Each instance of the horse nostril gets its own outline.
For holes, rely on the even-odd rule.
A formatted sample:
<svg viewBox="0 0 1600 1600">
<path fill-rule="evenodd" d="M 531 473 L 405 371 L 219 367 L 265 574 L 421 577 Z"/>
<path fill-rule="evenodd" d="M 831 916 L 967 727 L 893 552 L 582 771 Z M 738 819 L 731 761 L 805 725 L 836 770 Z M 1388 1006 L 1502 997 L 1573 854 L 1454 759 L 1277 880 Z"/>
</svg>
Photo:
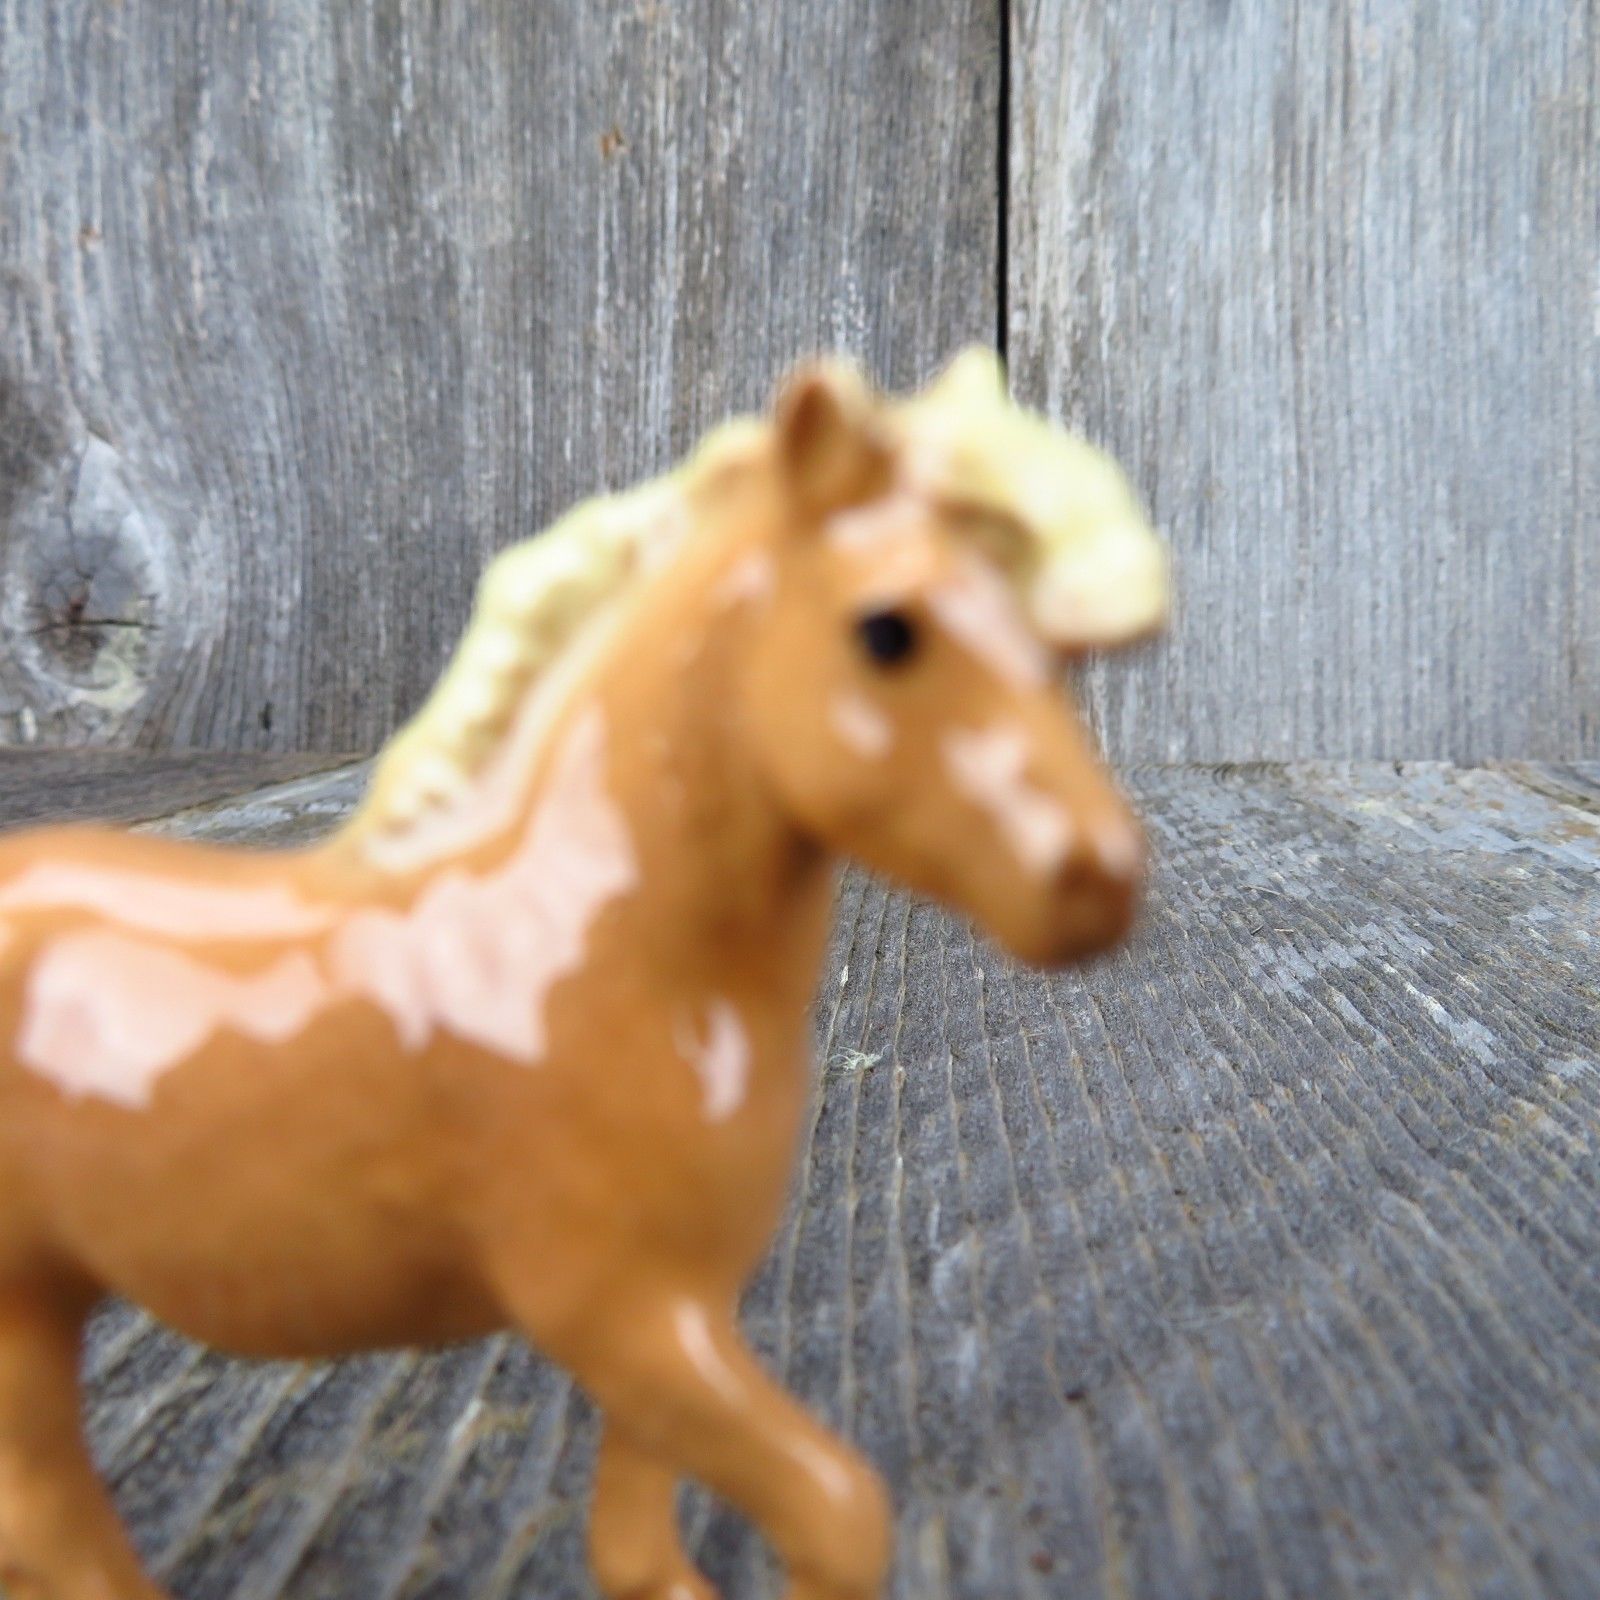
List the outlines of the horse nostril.
<svg viewBox="0 0 1600 1600">
<path fill-rule="evenodd" d="M 1091 845 L 1098 871 L 1109 879 L 1129 885 L 1136 885 L 1143 876 L 1144 848 L 1142 836 L 1136 826 L 1122 819 L 1102 821 L 1090 831 Z"/>
<path fill-rule="evenodd" d="M 1097 830 L 1082 839 L 1079 846 L 1063 861 L 1056 875 L 1056 913 L 1074 931 L 1076 942 L 1087 948 L 1098 947 L 1121 938 L 1133 923 L 1142 885 L 1142 846 L 1137 833 L 1124 828 L 1117 831 Z"/>
<path fill-rule="evenodd" d="M 1057 959 L 1079 958 L 1111 946 L 1125 936 L 1132 925 L 1138 900 L 1133 880 L 1108 877 L 1092 866 L 1085 866 L 1075 875 L 1063 874 L 1050 913 L 1053 930 L 1053 947 Z"/>
</svg>

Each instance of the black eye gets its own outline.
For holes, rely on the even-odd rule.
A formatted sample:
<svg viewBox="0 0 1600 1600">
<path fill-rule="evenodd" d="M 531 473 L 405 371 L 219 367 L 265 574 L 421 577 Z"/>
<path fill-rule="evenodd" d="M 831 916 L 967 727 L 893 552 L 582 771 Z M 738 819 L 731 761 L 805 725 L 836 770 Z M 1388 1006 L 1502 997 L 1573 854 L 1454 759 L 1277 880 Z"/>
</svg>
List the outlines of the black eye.
<svg viewBox="0 0 1600 1600">
<path fill-rule="evenodd" d="M 897 665 L 908 659 L 916 648 L 917 636 L 914 624 L 900 611 L 886 610 L 865 615 L 856 624 L 857 635 L 864 650 L 875 663 L 885 666 Z"/>
</svg>

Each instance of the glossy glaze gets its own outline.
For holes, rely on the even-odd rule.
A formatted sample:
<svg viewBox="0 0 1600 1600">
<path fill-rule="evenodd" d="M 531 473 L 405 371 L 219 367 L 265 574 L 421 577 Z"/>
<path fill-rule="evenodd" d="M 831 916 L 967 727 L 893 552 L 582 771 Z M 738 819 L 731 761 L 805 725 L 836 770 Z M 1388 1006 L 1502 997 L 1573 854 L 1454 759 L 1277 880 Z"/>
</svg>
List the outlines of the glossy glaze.
<svg viewBox="0 0 1600 1600">
<path fill-rule="evenodd" d="M 795 1598 L 851 1600 L 878 1592 L 890 1547 L 886 1502 L 873 1470 L 772 1384 L 739 1338 L 735 1303 L 777 1220 L 809 1087 L 807 1010 L 826 932 L 835 857 L 845 853 L 970 913 L 1024 959 L 1062 962 L 1101 948 L 1125 931 L 1139 886 L 1139 832 L 1054 683 L 1031 585 L 1076 559 L 1072 607 L 1094 609 L 1076 540 L 1149 577 L 1148 537 L 1094 456 L 1016 424 L 970 358 L 944 391 L 892 408 L 842 368 L 815 368 L 791 381 L 769 426 L 746 425 L 698 465 L 549 545 L 498 564 L 457 667 L 379 773 L 372 804 L 324 846 L 260 856 L 96 829 L 40 830 L 0 842 L 0 1580 L 31 1600 L 122 1600 L 153 1595 L 91 1470 L 77 1427 L 73 1353 L 83 1316 L 108 1291 L 128 1295 L 194 1337 L 249 1354 L 324 1354 L 515 1328 L 572 1371 L 606 1412 L 590 1546 L 603 1593 L 660 1600 L 709 1593 L 681 1552 L 672 1520 L 675 1480 L 697 1477 L 757 1520 L 788 1564 Z M 1160 604 L 1113 586 L 1083 636 L 1099 644 L 1152 626 Z M 1048 475 L 1083 461 L 1107 516 L 1140 542 L 1130 555 Z M 887 665 L 862 648 L 861 616 L 891 610 L 911 648 Z M 949 437 L 969 453 L 986 438 L 1030 489 L 1019 499 L 1002 459 L 949 469 Z M 1018 520 L 1032 503 L 1049 503 L 1049 528 Z"/>
</svg>

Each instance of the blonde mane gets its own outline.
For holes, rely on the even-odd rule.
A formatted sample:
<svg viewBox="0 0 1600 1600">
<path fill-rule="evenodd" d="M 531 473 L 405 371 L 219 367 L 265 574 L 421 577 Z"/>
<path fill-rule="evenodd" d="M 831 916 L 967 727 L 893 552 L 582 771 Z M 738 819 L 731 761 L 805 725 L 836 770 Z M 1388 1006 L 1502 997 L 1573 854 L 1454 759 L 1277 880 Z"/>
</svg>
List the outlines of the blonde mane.
<svg viewBox="0 0 1600 1600">
<path fill-rule="evenodd" d="M 738 418 L 711 433 L 688 460 L 670 473 L 623 492 L 592 499 L 573 508 L 547 530 L 496 555 L 480 580 L 468 629 L 429 698 L 380 753 L 366 797 L 339 835 L 345 843 L 364 844 L 376 837 L 407 831 L 456 803 L 507 738 L 522 706 L 571 651 L 590 622 L 667 564 L 689 529 L 685 498 L 714 472 L 751 453 L 765 431 L 760 423 Z"/>
<path fill-rule="evenodd" d="M 425 705 L 382 751 L 366 798 L 338 837 L 376 859 L 407 860 L 420 853 L 407 840 L 449 819 L 515 733 L 519 760 L 536 747 L 554 706 L 524 727 L 526 706 L 538 700 L 558 703 L 591 650 L 602 619 L 670 560 L 691 528 L 689 498 L 723 467 L 754 456 L 772 431 L 769 422 L 739 418 L 712 432 L 680 468 L 634 489 L 581 503 L 546 531 L 497 555 L 481 580 L 469 629 Z M 989 512 L 990 552 L 1008 573 L 1041 635 L 1070 648 L 1108 647 L 1150 632 L 1165 615 L 1166 559 L 1119 467 L 1102 452 L 1010 402 L 998 358 L 979 347 L 961 354 L 931 386 L 914 396 L 873 406 L 913 485 L 939 503 Z M 867 392 L 854 369 L 837 367 L 838 378 Z M 995 528 L 1006 530 L 999 548 L 992 547 Z"/>
<path fill-rule="evenodd" d="M 1010 400 L 1000 359 L 988 348 L 974 347 L 962 352 L 929 388 L 888 408 L 890 423 L 905 453 L 910 475 L 932 498 L 999 517 L 1010 533 L 1009 545 L 989 549 L 1009 574 L 1037 631 L 1049 642 L 1069 651 L 1116 648 L 1154 632 L 1165 619 L 1169 589 L 1167 557 L 1120 465 L 1104 451 Z"/>
</svg>

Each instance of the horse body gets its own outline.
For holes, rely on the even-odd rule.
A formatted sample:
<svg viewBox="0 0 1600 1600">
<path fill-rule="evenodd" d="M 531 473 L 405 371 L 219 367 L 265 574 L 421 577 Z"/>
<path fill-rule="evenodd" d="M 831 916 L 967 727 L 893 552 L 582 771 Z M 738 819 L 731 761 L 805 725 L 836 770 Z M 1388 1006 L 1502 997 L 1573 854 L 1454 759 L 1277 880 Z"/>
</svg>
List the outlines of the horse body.
<svg viewBox="0 0 1600 1600">
<path fill-rule="evenodd" d="M 771 1232 L 807 1087 L 804 1014 L 824 932 L 830 876 L 822 859 L 730 780 L 731 751 L 680 734 L 723 663 L 734 608 L 705 601 L 695 659 L 682 660 L 682 623 L 697 598 L 668 594 L 635 621 L 622 672 L 601 673 L 581 707 L 557 727 L 509 827 L 460 857 L 379 882 L 322 848 L 270 859 L 90 828 L 27 836 L 0 852 L 0 1033 L 30 1057 L 0 1062 L 0 1185 L 16 1199 L 0 1215 L 0 1293 L 9 1263 L 127 1295 L 191 1336 L 243 1354 L 302 1355 L 466 1337 L 510 1321 L 496 1278 L 529 1276 L 551 1319 L 570 1317 L 598 1284 L 637 1269 L 626 1257 L 677 1258 L 722 1289 L 743 1279 Z M 604 804 L 615 805 L 618 839 L 593 841 L 600 888 L 584 896 L 571 840 Z M 550 891 L 592 913 L 585 926 L 561 927 L 539 896 Z M 559 819 L 562 857 L 540 860 L 551 805 L 585 812 Z M 551 945 L 567 948 L 542 993 L 528 975 Z M 657 770 L 618 773 L 587 794 L 597 768 L 634 760 Z M 703 596 L 737 557 L 731 551 L 694 579 Z M 696 764 L 724 768 L 714 790 Z M 695 807 L 716 806 L 715 831 Z"/>
<path fill-rule="evenodd" d="M 888 1518 L 876 1475 L 773 1385 L 739 1338 L 736 1300 L 778 1220 L 809 1085 L 809 1012 L 840 852 L 973 912 L 1019 955 L 1060 962 L 1105 946 L 1126 928 L 1138 880 L 1139 835 L 1053 684 L 1044 647 L 983 541 L 1061 516 L 1039 440 L 981 404 L 971 415 L 1017 453 L 1028 493 L 1012 507 L 978 469 L 931 489 L 924 477 L 947 410 L 892 447 L 860 386 L 826 372 L 797 383 L 768 434 L 635 508 L 674 557 L 599 605 L 549 601 L 638 552 L 604 522 L 588 524 L 580 560 L 553 534 L 491 576 L 461 663 L 379 771 L 367 809 L 323 846 L 269 857 L 87 828 L 35 832 L 0 844 L 0 1576 L 33 1600 L 152 1600 L 78 1434 L 72 1360 L 81 1321 L 101 1294 L 121 1292 L 197 1339 L 247 1354 L 304 1356 L 452 1340 L 512 1326 L 571 1369 L 606 1413 L 590 1540 L 597 1578 L 608 1597 L 696 1600 L 710 1593 L 679 1547 L 673 1523 L 676 1478 L 696 1476 L 757 1519 L 793 1570 L 795 1600 L 867 1600 L 887 1564 Z M 1148 622 L 1121 585 L 1110 612 L 1088 605 L 1077 547 L 1042 611 Z M 1126 510 L 1092 460 L 1093 537 Z M 550 672 L 525 670 L 548 628 L 577 618 Z"/>
</svg>

